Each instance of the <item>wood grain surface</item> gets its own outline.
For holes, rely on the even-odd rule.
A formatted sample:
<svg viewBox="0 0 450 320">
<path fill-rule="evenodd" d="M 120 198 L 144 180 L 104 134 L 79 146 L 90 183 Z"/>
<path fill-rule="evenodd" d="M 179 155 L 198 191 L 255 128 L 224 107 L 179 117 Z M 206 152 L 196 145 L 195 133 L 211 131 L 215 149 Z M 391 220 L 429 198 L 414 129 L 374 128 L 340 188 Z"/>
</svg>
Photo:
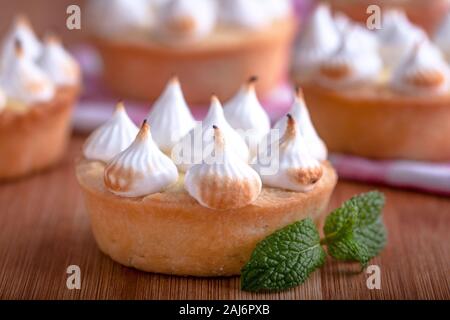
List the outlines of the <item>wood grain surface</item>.
<svg viewBox="0 0 450 320">
<path fill-rule="evenodd" d="M 369 290 L 366 286 L 367 274 L 359 272 L 359 265 L 336 262 L 330 259 L 322 270 L 315 272 L 305 284 L 285 292 L 256 294 L 239 291 L 239 277 L 211 279 L 169 276 L 145 273 L 116 264 L 98 250 L 90 230 L 89 221 L 74 174 L 74 160 L 79 154 L 84 137 L 75 137 L 63 162 L 56 168 L 19 181 L 0 185 L 0 299 L 7 299 L 322 299 L 450 299 L 450 199 L 418 193 L 347 182 L 339 183 L 332 198 L 330 210 L 355 194 L 376 188 L 386 193 L 387 203 L 384 215 L 389 234 L 388 245 L 381 255 L 369 263 L 381 266 L 381 290 Z M 80 290 L 67 290 L 66 285 L 66 268 L 70 265 L 77 265 L 81 267 L 82 286 Z"/>
</svg>

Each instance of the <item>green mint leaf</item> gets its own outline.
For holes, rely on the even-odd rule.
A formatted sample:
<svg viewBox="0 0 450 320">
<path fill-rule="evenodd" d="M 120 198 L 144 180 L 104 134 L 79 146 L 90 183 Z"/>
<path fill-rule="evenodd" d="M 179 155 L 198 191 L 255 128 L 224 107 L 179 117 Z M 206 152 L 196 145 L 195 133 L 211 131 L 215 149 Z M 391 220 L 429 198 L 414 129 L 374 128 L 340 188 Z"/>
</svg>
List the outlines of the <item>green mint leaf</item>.
<svg viewBox="0 0 450 320">
<path fill-rule="evenodd" d="M 282 229 L 277 231 L 263 240 L 258 244 L 253 252 L 249 262 L 245 265 L 241 271 L 241 286 L 242 290 L 250 291 L 271 290 L 282 290 L 297 286 L 305 281 L 311 273 L 324 264 L 326 256 L 325 252 L 320 243 L 320 237 L 313 221 L 309 218 L 290 225 Z"/>
<path fill-rule="evenodd" d="M 333 257 L 338 260 L 351 261 L 359 261 L 364 268 L 370 259 L 367 246 L 363 243 L 360 243 L 351 232 L 350 232 L 337 239 L 334 240 L 328 244 L 328 253 Z"/>
<path fill-rule="evenodd" d="M 368 261 L 379 253 L 384 248 L 386 241 L 386 231 L 381 218 L 381 212 L 385 202 L 384 197 L 381 193 L 375 191 L 356 196 L 345 202 L 342 206 L 331 213 L 326 219 L 324 228 L 325 238 L 323 242 L 327 244 L 329 254 L 339 260 L 359 261 L 364 267 Z"/>
</svg>

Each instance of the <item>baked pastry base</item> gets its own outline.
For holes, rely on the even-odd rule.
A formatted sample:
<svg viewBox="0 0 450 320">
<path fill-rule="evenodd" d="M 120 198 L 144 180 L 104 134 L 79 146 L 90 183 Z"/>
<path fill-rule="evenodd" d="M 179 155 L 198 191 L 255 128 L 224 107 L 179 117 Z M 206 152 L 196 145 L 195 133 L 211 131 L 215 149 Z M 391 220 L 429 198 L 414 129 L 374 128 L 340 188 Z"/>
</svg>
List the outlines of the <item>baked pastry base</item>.
<svg viewBox="0 0 450 320">
<path fill-rule="evenodd" d="M 388 88 L 380 87 L 359 88 L 352 90 L 340 91 L 328 89 L 311 83 L 307 84 L 302 85 L 311 116 L 319 134 L 324 140 L 331 151 L 378 159 L 403 159 L 427 161 L 450 161 L 450 94 L 443 96 L 402 96 L 392 93 Z"/>
<path fill-rule="evenodd" d="M 293 39 L 296 21 L 292 16 L 274 23 L 265 29 L 257 31 L 250 31 L 242 29 L 233 29 L 219 30 L 209 37 L 199 42 L 173 45 L 166 44 L 153 40 L 120 36 L 114 39 L 100 38 L 91 39 L 102 55 L 104 68 L 103 72 L 104 80 L 113 91 L 121 97 L 133 98 L 153 101 L 159 96 L 167 82 L 176 73 L 183 84 L 183 91 L 188 102 L 196 104 L 207 103 L 213 93 L 223 100 L 230 98 L 250 76 L 258 76 L 259 80 L 257 88 L 258 93 L 262 95 L 266 94 L 280 83 L 287 70 L 291 43 Z"/>
<path fill-rule="evenodd" d="M 140 198 L 125 198 L 116 196 L 105 189 L 103 179 L 104 164 L 100 162 L 82 160 L 77 166 L 77 178 L 82 188 L 94 235 L 100 249 L 114 260 L 124 265 L 150 272 L 179 275 L 206 276 L 224 276 L 237 275 L 248 260 L 257 243 L 273 232 L 296 221 L 309 217 L 319 222 L 321 215 L 327 207 L 329 199 L 337 181 L 337 174 L 328 162 L 324 163 L 324 175 L 310 193 L 300 193 L 264 187 L 258 199 L 252 204 L 244 208 L 220 211 L 203 207 L 184 190 L 181 177 L 176 185 L 163 192 Z"/>
<path fill-rule="evenodd" d="M 72 109 L 78 95 L 79 87 L 65 87 L 58 89 L 54 97 L 51 101 L 27 107 L 25 111 L 12 110 L 8 108 L 0 112 L 0 180 L 8 180 L 21 177 L 28 174 L 44 169 L 53 165 L 61 159 L 66 148 L 70 133 L 70 120 Z"/>
</svg>

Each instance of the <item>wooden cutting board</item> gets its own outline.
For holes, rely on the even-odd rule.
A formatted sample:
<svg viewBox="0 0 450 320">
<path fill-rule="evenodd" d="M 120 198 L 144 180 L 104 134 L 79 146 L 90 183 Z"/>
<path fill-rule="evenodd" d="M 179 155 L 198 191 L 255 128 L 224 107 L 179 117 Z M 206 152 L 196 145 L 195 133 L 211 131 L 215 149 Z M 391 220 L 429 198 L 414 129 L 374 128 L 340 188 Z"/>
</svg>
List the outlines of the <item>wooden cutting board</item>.
<svg viewBox="0 0 450 320">
<path fill-rule="evenodd" d="M 386 194 L 387 203 L 384 215 L 389 234 L 388 245 L 381 255 L 370 262 L 379 266 L 381 270 L 381 290 L 369 290 L 366 285 L 367 273 L 359 273 L 359 265 L 337 262 L 329 259 L 325 267 L 313 274 L 305 284 L 285 292 L 256 294 L 239 291 L 239 277 L 212 279 L 168 276 L 146 273 L 124 267 L 112 261 L 98 250 L 90 230 L 89 221 L 74 174 L 74 160 L 79 154 L 84 137 L 74 137 L 64 162 L 51 170 L 16 182 L 0 185 L 0 299 L 7 299 L 323 299 L 450 299 L 450 199 L 436 196 L 348 182 L 339 182 L 330 204 L 330 210 L 355 194 L 377 188 Z M 78 265 L 81 270 L 81 290 L 69 290 L 66 286 L 66 270 L 69 265 Z"/>
</svg>

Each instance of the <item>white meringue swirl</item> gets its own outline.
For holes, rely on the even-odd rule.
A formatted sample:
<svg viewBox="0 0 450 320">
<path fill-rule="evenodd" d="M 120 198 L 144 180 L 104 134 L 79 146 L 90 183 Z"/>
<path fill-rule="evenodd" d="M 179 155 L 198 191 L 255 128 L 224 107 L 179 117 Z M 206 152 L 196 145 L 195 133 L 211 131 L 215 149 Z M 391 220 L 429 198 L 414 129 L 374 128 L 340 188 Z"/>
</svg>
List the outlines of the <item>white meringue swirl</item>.
<svg viewBox="0 0 450 320">
<path fill-rule="evenodd" d="M 222 133 L 230 145 L 230 147 L 243 161 L 248 162 L 249 158 L 249 150 L 246 143 L 241 137 L 230 125 L 226 120 L 224 114 L 221 104 L 217 97 L 213 96 L 211 100 L 211 106 L 206 116 L 203 121 L 198 123 L 195 128 L 190 131 L 180 142 L 175 145 L 172 151 L 172 157 L 180 170 L 185 171 L 194 164 L 201 163 L 205 156 L 208 156 L 203 152 L 209 147 L 214 147 L 213 136 L 211 133 L 212 126 L 215 125 L 221 128 Z"/>
<path fill-rule="evenodd" d="M 300 35 L 299 41 L 294 54 L 294 66 L 297 76 L 307 79 L 309 75 L 315 71 L 319 64 L 326 60 L 338 48 L 340 41 L 340 35 L 335 24 L 328 5 L 320 4 L 315 10 L 309 19 L 303 31 Z"/>
<path fill-rule="evenodd" d="M 270 119 L 258 100 L 255 89 L 256 77 L 252 77 L 239 91 L 239 92 L 224 105 L 224 114 L 226 119 L 231 126 L 240 133 L 242 138 L 246 141 L 249 147 L 251 155 L 256 155 L 258 145 L 270 130 Z"/>
<path fill-rule="evenodd" d="M 122 102 L 117 104 L 115 112 L 109 120 L 93 132 L 86 141 L 83 147 L 83 154 L 86 159 L 107 162 L 119 153 L 127 148 L 134 140 L 139 130 L 135 124 L 131 120 L 126 113 L 125 108 Z"/>
<path fill-rule="evenodd" d="M 124 197 L 139 197 L 148 195 L 159 192 L 176 182 L 178 178 L 178 172 L 173 162 L 159 149 L 152 139 L 149 126 L 145 121 L 136 138 L 129 147 L 114 157 L 107 165 L 104 172 L 104 179 L 105 185 L 108 190 L 116 195 Z"/>
<path fill-rule="evenodd" d="M 338 31 L 342 34 L 345 34 L 353 24 L 353 22 L 348 16 L 341 12 L 336 12 L 333 17 L 334 18 L 334 22 Z"/>
<path fill-rule="evenodd" d="M 321 63 L 316 75 L 319 83 L 325 86 L 333 88 L 339 88 L 375 82 L 382 70 L 383 64 L 377 50 L 371 50 L 363 46 L 363 41 L 360 39 L 366 37 L 356 29 L 352 28 L 348 32 L 343 38 L 340 48 L 331 56 L 326 60 Z"/>
<path fill-rule="evenodd" d="M 292 13 L 292 4 L 291 0 L 258 0 L 258 2 L 263 7 L 261 8 L 265 11 L 268 18 L 274 20 L 284 18 L 291 15 Z"/>
<path fill-rule="evenodd" d="M 196 123 L 184 98 L 183 93 L 178 78 L 174 77 L 168 83 L 164 91 L 154 104 L 152 109 L 147 118 L 152 129 L 154 141 L 163 152 L 170 155 L 173 147 L 178 142 L 195 127 Z"/>
<path fill-rule="evenodd" d="M 64 48 L 59 40 L 54 37 L 48 37 L 45 42 L 43 53 L 39 61 L 39 65 L 55 84 L 59 86 L 70 86 L 77 85 L 80 81 L 80 69 L 76 61 L 72 57 Z"/>
<path fill-rule="evenodd" d="M 308 148 L 303 137 L 298 130 L 296 122 L 292 116 L 288 114 L 286 121 L 287 125 L 283 138 L 273 143 L 279 144 L 279 154 L 273 154 L 269 165 L 274 166 L 273 161 L 278 169 L 274 174 L 264 174 L 264 167 L 259 160 L 254 165 L 255 170 L 260 173 L 263 184 L 274 187 L 300 192 L 307 192 L 312 190 L 323 174 L 323 170 L 319 161 L 309 154 Z"/>
<path fill-rule="evenodd" d="M 380 52 L 385 64 L 392 67 L 397 65 L 402 58 L 418 41 L 423 40 L 426 36 L 424 31 L 410 22 L 404 12 L 394 9 L 383 12 L 382 21 L 382 28 L 377 33 L 380 44 Z"/>
<path fill-rule="evenodd" d="M 220 210 L 240 208 L 250 204 L 255 201 L 261 191 L 262 183 L 258 173 L 254 170 L 231 150 L 226 140 L 218 127 L 214 126 L 214 154 L 210 162 L 204 161 L 191 167 L 186 174 L 184 183 L 186 191 L 203 206 L 214 209 L 222 209 Z"/>
<path fill-rule="evenodd" d="M 271 22 L 268 10 L 266 11 L 264 5 L 260 0 L 222 0 L 220 3 L 220 18 L 223 22 L 228 24 L 246 28 L 255 29 L 263 27 Z"/>
<path fill-rule="evenodd" d="M 15 19 L 14 24 L 12 28 L 7 35 L 3 43 L 0 68 L 4 70 L 15 60 L 16 52 L 16 42 L 20 42 L 23 49 L 23 55 L 31 60 L 36 61 L 41 54 L 42 50 L 42 45 L 39 40 L 36 36 L 29 21 L 23 16 L 17 16 Z"/>
<path fill-rule="evenodd" d="M 319 136 L 315 129 L 310 117 L 307 107 L 305 103 L 302 91 L 300 88 L 297 88 L 296 96 L 293 104 L 289 112 L 297 123 L 301 134 L 304 138 L 309 154 L 316 159 L 320 161 L 326 160 L 328 154 L 326 145 Z M 287 125 L 287 118 L 283 117 L 274 124 L 274 129 L 279 129 L 281 134 L 285 132 Z"/>
<path fill-rule="evenodd" d="M 152 9 L 148 0 L 92 0 L 88 1 L 86 10 L 89 24 L 96 34 L 108 37 L 120 35 L 132 36 L 134 32 L 144 32 L 149 31 L 155 23 L 154 11 Z"/>
<path fill-rule="evenodd" d="M 38 66 L 34 61 L 27 57 L 25 55 L 21 42 L 16 41 L 15 52 L 15 56 L 6 67 L 2 74 L 1 83 L 8 97 L 8 98 L 27 104 L 43 102 L 51 100 L 54 97 L 55 91 L 54 85 L 48 77 Z"/>
<path fill-rule="evenodd" d="M 402 93 L 414 95 L 426 95 L 449 94 L 450 72 L 450 68 L 444 59 L 442 55 L 435 46 L 428 41 L 422 41 L 412 48 L 409 53 L 394 71 L 390 84 L 393 89 Z"/>
<path fill-rule="evenodd" d="M 444 53 L 450 62 L 450 10 L 441 24 L 436 31 L 434 35 L 434 41 Z"/>
<path fill-rule="evenodd" d="M 195 41 L 206 36 L 211 33 L 215 26 L 217 17 L 217 12 L 216 3 L 209 0 L 198 0 L 194 1 L 188 0 L 173 0 L 162 6 L 159 15 L 159 21 L 158 25 L 162 41 L 167 38 L 170 40 L 176 39 L 179 41 Z"/>
</svg>

